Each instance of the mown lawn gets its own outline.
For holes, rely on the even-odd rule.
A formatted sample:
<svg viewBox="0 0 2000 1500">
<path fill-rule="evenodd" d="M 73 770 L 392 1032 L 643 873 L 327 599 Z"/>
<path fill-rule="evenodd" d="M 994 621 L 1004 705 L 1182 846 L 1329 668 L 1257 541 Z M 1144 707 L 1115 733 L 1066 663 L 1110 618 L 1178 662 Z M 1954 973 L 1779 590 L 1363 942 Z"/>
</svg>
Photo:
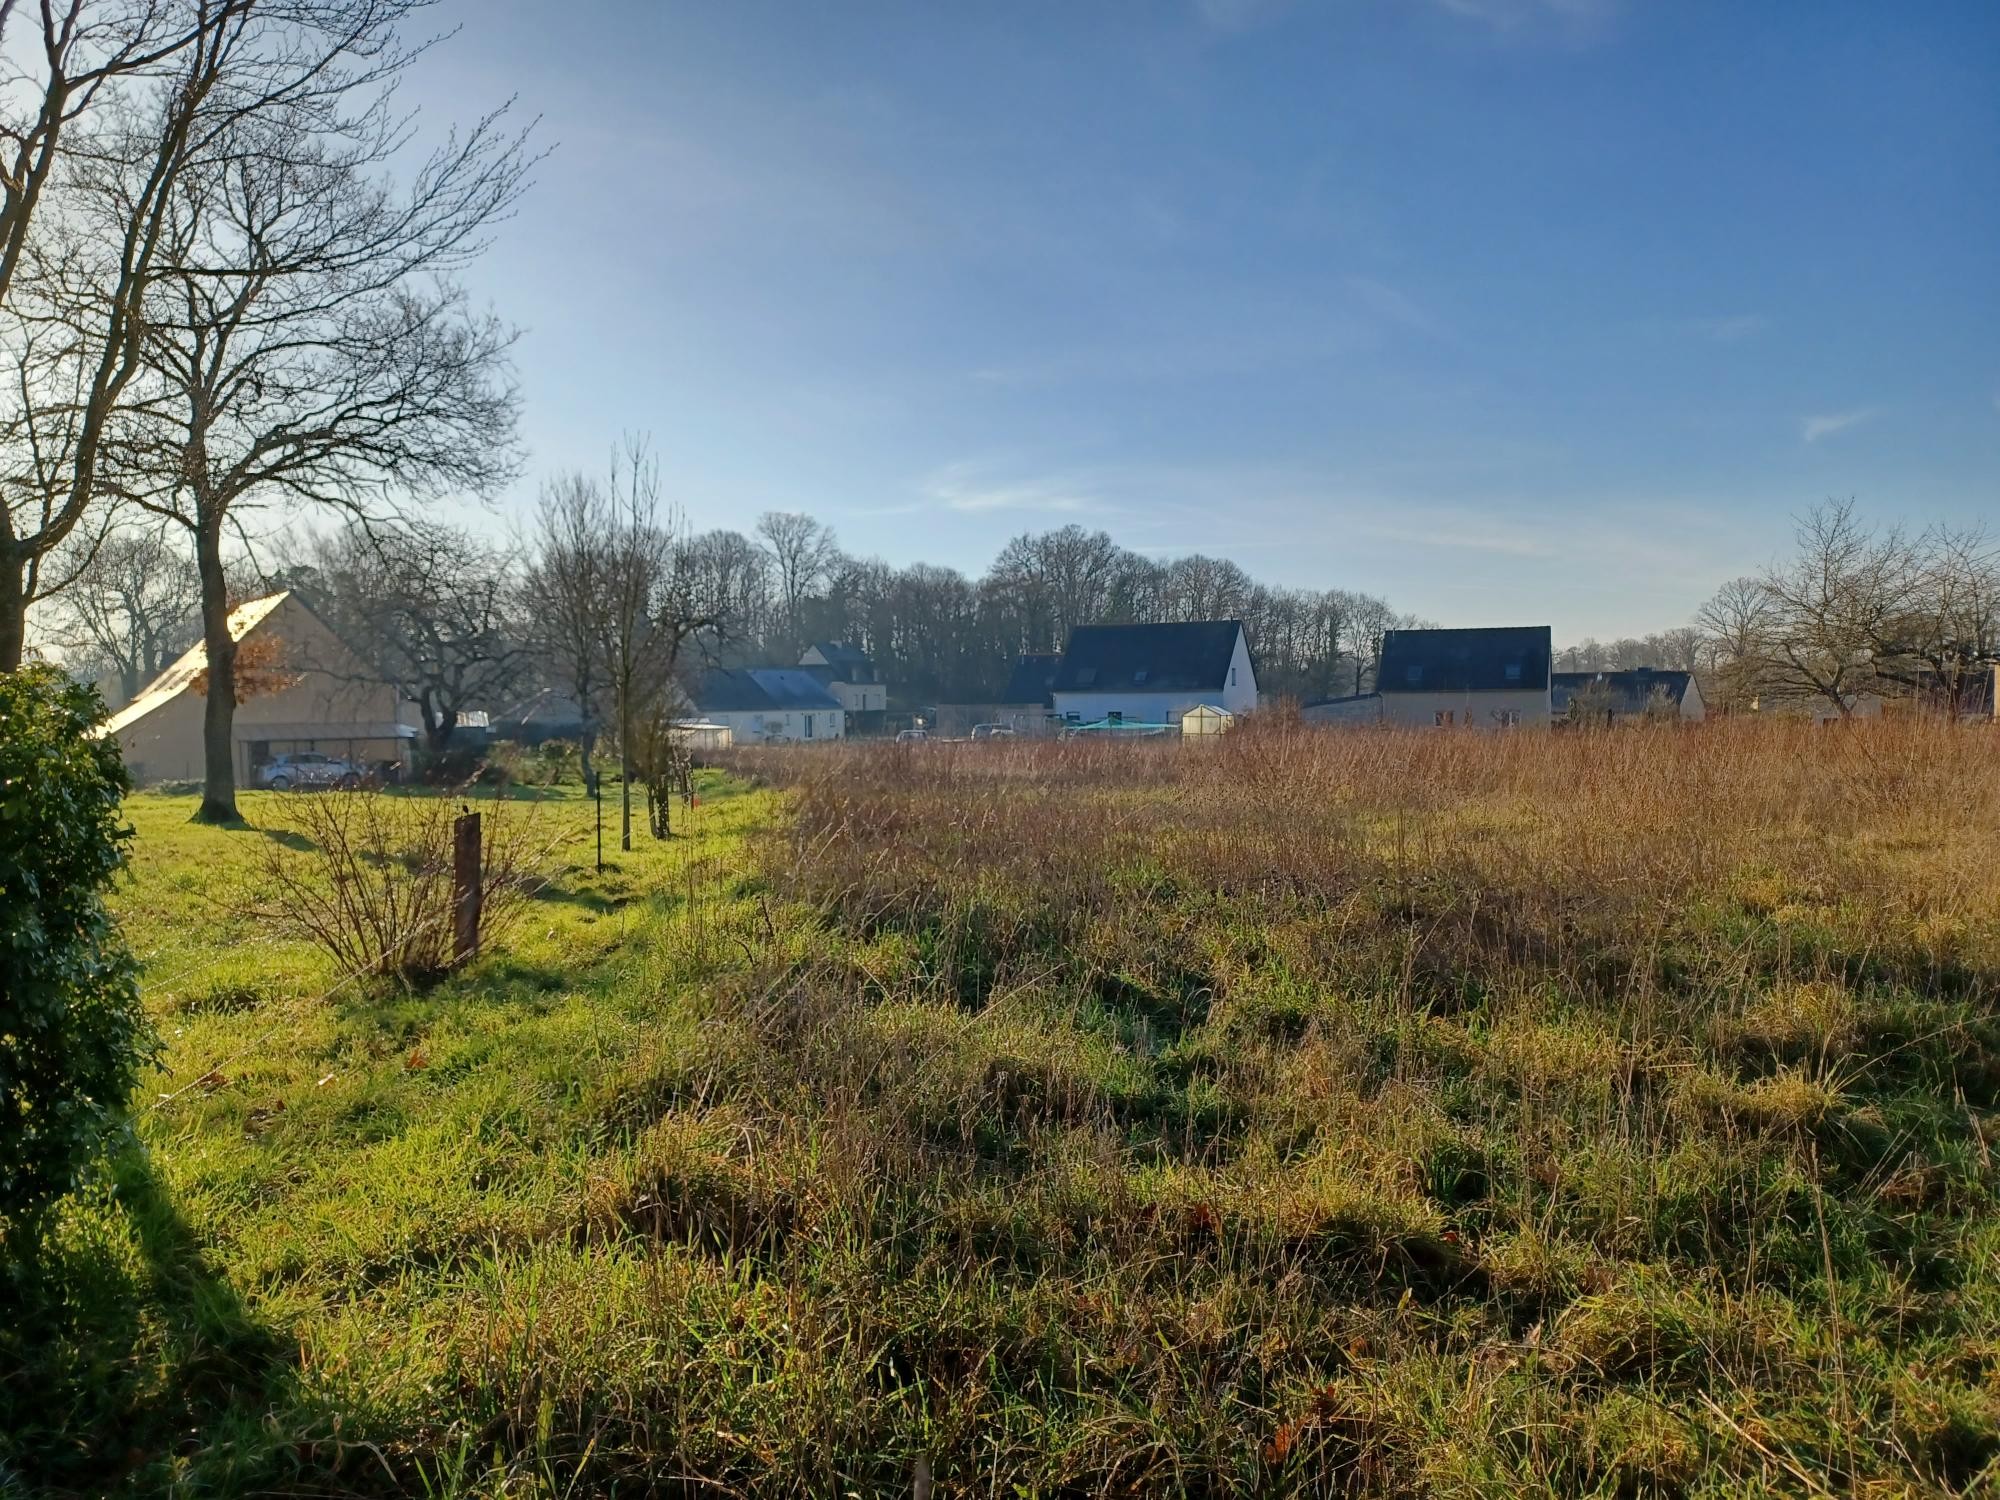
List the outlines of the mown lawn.
<svg viewBox="0 0 2000 1500">
<path fill-rule="evenodd" d="M 122 906 L 169 1049 L 111 1185 L 74 1206 L 7 1342 L 0 1448 L 13 1474 L 67 1493 L 962 1495 L 1974 1495 L 2000 1481 L 2000 1018 L 2000 744 L 1990 732 L 1891 724 L 1853 735 L 1757 727 L 1581 736 L 1241 733 L 1205 750 L 1034 744 L 752 753 L 707 788 L 689 838 L 643 846 L 600 879 L 580 841 L 500 950 L 425 994 L 339 982 L 312 953 L 238 918 L 265 834 L 192 828 L 186 799 L 135 798 L 139 859 Z M 550 832 L 587 825 L 573 797 L 540 808 Z M 284 804 L 248 798 L 253 825 Z"/>
</svg>

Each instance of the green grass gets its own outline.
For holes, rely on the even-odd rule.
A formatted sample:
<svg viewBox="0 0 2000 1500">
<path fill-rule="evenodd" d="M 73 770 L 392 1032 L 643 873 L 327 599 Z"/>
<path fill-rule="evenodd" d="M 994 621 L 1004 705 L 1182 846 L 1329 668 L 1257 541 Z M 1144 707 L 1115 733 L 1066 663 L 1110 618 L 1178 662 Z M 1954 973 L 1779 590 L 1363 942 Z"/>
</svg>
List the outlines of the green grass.
<svg viewBox="0 0 2000 1500">
<path fill-rule="evenodd" d="M 985 755 L 797 752 L 745 762 L 787 791 L 710 777 L 689 835 L 590 870 L 587 803 L 558 796 L 533 813 L 569 838 L 552 888 L 474 967 L 421 994 L 342 983 L 311 950 L 237 918 L 282 799 L 246 797 L 247 831 L 190 826 L 191 798 L 135 797 L 135 876 L 119 902 L 169 1051 L 103 1184 L 70 1204 L 0 1343 L 0 1462 L 22 1487 L 67 1494 L 896 1494 L 929 1472 L 939 1495 L 1261 1494 L 1928 1495 L 1994 1493 L 2000 1467 L 2000 1234 L 1990 1142 L 2000 1135 L 2000 877 L 1989 855 L 2000 782 L 1988 741 L 1923 741 L 1861 738 L 1253 736 L 1195 757 L 1132 757 L 1129 747 L 1002 746 Z"/>
</svg>

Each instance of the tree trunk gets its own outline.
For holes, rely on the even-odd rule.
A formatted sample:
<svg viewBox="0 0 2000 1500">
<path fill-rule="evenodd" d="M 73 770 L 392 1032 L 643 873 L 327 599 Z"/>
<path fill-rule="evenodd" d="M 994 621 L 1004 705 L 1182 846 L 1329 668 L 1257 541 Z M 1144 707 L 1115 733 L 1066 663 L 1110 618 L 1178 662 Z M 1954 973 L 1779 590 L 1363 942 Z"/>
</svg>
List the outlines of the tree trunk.
<svg viewBox="0 0 2000 1500">
<path fill-rule="evenodd" d="M 202 619 L 207 672 L 207 688 L 203 719 L 204 773 L 203 798 L 193 820 L 208 823 L 233 823 L 241 821 L 236 803 L 232 727 L 236 704 L 235 677 L 236 644 L 229 630 L 228 588 L 220 555 L 220 527 L 202 528 L 196 532 L 197 563 L 202 587 Z"/>
<path fill-rule="evenodd" d="M 21 667 L 25 651 L 25 615 L 26 611 L 25 560 L 14 556 L 0 557 L 0 671 L 13 672 Z"/>
<path fill-rule="evenodd" d="M 621 724 L 621 743 L 619 749 L 621 776 L 621 849 L 626 852 L 632 851 L 632 808 L 631 789 L 633 774 L 632 760 L 628 749 L 630 737 Z"/>
</svg>

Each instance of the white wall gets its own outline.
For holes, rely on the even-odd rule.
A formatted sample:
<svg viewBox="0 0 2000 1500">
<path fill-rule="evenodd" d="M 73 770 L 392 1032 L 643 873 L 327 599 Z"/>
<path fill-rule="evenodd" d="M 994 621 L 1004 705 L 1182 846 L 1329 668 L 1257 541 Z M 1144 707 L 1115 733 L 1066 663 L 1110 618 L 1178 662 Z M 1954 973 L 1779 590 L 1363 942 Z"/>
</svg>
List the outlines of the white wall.
<svg viewBox="0 0 2000 1500">
<path fill-rule="evenodd" d="M 845 712 L 882 711 L 886 709 L 886 684 L 856 684 L 836 681 L 828 685 L 828 690 L 841 704 Z"/>
<path fill-rule="evenodd" d="M 1514 713 L 1522 726 L 1549 724 L 1552 716 L 1550 690 L 1545 688 L 1538 690 L 1448 691 L 1423 692 L 1385 691 L 1381 694 L 1383 722 L 1414 727 L 1432 727 L 1441 711 L 1452 713 L 1453 727 L 1500 728 L 1499 714 Z"/>
<path fill-rule="evenodd" d="M 845 710 L 828 710 L 776 712 L 760 711 L 703 712 L 700 716 L 705 722 L 729 725 L 736 745 L 754 744 L 779 735 L 794 741 L 807 742 L 805 720 L 812 719 L 811 742 L 845 738 Z"/>
</svg>

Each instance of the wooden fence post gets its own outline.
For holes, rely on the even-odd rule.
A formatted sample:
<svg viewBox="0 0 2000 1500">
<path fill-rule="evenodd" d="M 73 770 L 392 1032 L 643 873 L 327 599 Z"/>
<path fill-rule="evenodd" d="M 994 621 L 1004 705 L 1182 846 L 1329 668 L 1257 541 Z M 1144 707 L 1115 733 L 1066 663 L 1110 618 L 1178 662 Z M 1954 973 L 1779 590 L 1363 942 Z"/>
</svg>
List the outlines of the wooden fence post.
<svg viewBox="0 0 2000 1500">
<path fill-rule="evenodd" d="M 483 896 L 481 814 L 467 811 L 457 817 L 454 827 L 453 900 L 455 921 L 454 963 L 463 964 L 477 954 Z"/>
</svg>

